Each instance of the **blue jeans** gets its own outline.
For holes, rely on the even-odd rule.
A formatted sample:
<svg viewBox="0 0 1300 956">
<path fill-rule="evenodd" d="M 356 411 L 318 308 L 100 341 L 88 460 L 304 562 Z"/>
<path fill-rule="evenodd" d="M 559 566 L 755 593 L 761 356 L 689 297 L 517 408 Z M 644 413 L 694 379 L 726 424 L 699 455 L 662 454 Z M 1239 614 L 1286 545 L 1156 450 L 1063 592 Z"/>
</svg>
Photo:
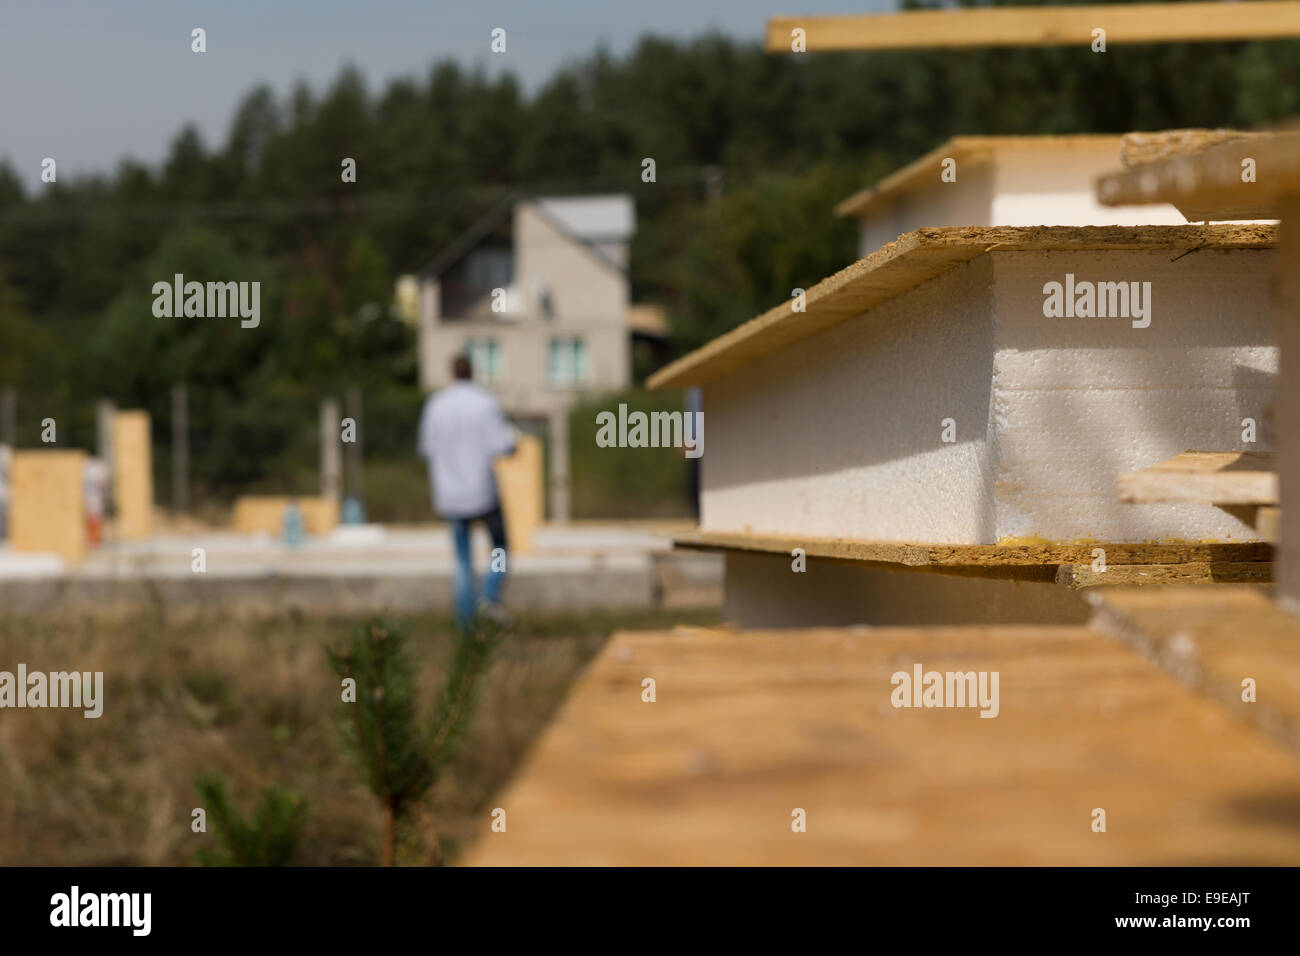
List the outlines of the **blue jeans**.
<svg viewBox="0 0 1300 956">
<path fill-rule="evenodd" d="M 506 577 L 505 563 L 506 537 L 501 509 L 497 507 L 481 516 L 449 519 L 456 551 L 457 563 L 455 578 L 455 600 L 457 619 L 462 624 L 467 624 L 474 618 L 477 606 L 477 591 L 470 546 L 470 528 L 475 521 L 483 521 L 491 539 L 493 550 L 500 549 L 499 562 L 490 560 L 484 583 L 483 598 L 489 603 L 499 603 Z M 501 570 L 492 570 L 492 564 L 500 563 Z"/>
</svg>

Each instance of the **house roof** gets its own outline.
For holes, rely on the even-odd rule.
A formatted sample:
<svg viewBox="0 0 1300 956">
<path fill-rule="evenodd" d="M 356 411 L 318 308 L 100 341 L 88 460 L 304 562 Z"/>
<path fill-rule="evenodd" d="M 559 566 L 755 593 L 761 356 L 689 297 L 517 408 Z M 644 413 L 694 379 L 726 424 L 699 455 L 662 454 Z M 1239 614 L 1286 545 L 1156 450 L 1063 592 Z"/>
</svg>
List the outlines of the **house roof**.
<svg viewBox="0 0 1300 956">
<path fill-rule="evenodd" d="M 629 241 L 636 231 L 635 205 L 632 196 L 627 194 L 611 194 L 588 196 L 537 198 L 537 203 L 549 217 L 565 227 L 569 233 L 586 242 L 600 243 Z"/>
<path fill-rule="evenodd" d="M 419 270 L 420 274 L 438 276 L 445 272 L 512 218 L 514 208 L 520 202 L 531 201 L 546 220 L 559 231 L 589 251 L 604 264 L 622 273 L 627 270 L 607 255 L 598 245 L 629 241 L 635 231 L 635 206 L 631 196 L 623 194 L 565 197 L 534 197 L 512 194 L 503 199 L 455 241 Z"/>
<path fill-rule="evenodd" d="M 701 385 L 880 304 L 921 283 L 991 251 L 1096 251 L 1219 248 L 1271 248 L 1277 243 L 1277 227 L 1269 225 L 1219 224 L 1175 226 L 1049 226 L 924 228 L 909 233 L 815 285 L 805 293 L 805 312 L 795 312 L 790 299 L 659 370 L 646 381 L 650 389 Z"/>
<path fill-rule="evenodd" d="M 510 221 L 515 204 L 519 201 L 520 197 L 512 194 L 499 202 L 455 241 L 432 259 L 419 270 L 419 274 L 438 276 L 445 272 L 473 249 L 504 224 Z"/>
<path fill-rule="evenodd" d="M 1117 158 L 1122 136 L 1116 134 L 1071 134 L 1073 135 L 955 136 L 929 152 L 885 177 L 875 184 L 840 202 L 835 208 L 836 215 L 844 217 L 865 215 L 883 201 L 915 188 L 923 183 L 933 182 L 935 174 L 942 160 L 949 157 L 966 162 L 986 160 L 995 152 L 1018 149 L 1053 149 L 1066 150 L 1083 146 L 1113 148 Z"/>
</svg>

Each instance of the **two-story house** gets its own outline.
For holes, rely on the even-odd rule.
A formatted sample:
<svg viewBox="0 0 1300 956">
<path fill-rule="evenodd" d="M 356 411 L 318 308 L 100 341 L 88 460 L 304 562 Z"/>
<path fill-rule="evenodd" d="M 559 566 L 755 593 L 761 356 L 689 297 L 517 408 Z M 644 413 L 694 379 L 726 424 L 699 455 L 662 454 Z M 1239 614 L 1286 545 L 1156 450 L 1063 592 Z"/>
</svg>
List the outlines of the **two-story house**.
<svg viewBox="0 0 1300 956">
<path fill-rule="evenodd" d="M 503 202 L 448 249 L 425 266 L 419 274 L 419 360 L 422 387 L 431 391 L 449 384 L 451 359 L 460 352 L 470 355 L 476 381 L 496 394 L 507 414 L 523 424 L 550 432 L 550 510 L 553 520 L 569 518 L 567 413 L 580 394 L 618 391 L 630 383 L 628 244 L 635 230 L 635 208 L 631 195 L 605 195 L 580 197 L 523 197 Z"/>
</svg>

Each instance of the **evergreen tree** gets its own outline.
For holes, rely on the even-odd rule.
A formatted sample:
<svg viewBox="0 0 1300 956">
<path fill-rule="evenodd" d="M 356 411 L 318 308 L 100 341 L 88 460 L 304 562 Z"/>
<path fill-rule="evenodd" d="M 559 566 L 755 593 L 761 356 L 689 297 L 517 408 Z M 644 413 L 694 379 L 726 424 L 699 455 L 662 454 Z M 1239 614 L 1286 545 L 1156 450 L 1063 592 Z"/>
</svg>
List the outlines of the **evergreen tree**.
<svg viewBox="0 0 1300 956">
<path fill-rule="evenodd" d="M 287 866 L 291 863 L 299 841 L 301 829 L 307 815 L 307 803 L 298 791 L 275 784 L 265 787 L 251 819 L 246 820 L 227 794 L 225 782 L 219 775 L 210 774 L 199 778 L 195 783 L 214 834 L 220 843 L 220 849 L 201 848 L 198 852 L 199 863 L 210 866 Z"/>
<path fill-rule="evenodd" d="M 1114 47 L 1102 56 L 1087 47 L 768 54 L 757 45 L 708 34 L 686 41 L 648 36 L 619 56 L 604 50 L 566 65 L 528 94 L 515 79 L 443 64 L 372 91 L 353 67 L 316 91 L 304 83 L 286 91 L 252 88 L 222 141 L 206 143 L 192 127 L 178 130 L 165 160 L 154 171 L 128 160 L 109 176 L 71 175 L 27 195 L 14 171 L 0 162 L 0 344 L 11 356 L 0 373 L 20 380 L 22 406 L 83 411 L 89 435 L 96 397 L 149 407 L 159 424 L 157 468 L 164 468 L 169 386 L 184 378 L 193 390 L 194 460 L 194 480 L 212 494 L 304 490 L 314 467 L 317 403 L 345 383 L 362 387 L 367 407 L 388 410 L 365 430 L 369 460 L 408 459 L 421 398 L 415 367 L 414 330 L 370 307 L 389 297 L 396 276 L 417 270 L 509 192 L 626 191 L 637 199 L 637 225 L 628 266 L 634 298 L 668 306 L 678 353 L 728 330 L 854 261 L 853 223 L 833 217 L 833 203 L 955 135 L 1145 130 L 1191 126 L 1253 128 L 1300 111 L 1300 40 Z M 234 333 L 220 323 L 165 324 L 149 313 L 149 286 L 176 263 L 203 280 L 265 279 L 262 328 Z M 357 160 L 357 182 L 340 181 L 340 160 Z M 639 180 L 644 157 L 656 159 L 657 182 Z M 905 7 L 950 6 L 953 0 L 905 0 Z M 706 168 L 720 174 L 721 190 L 709 191 Z"/>
<path fill-rule="evenodd" d="M 427 723 L 419 718 L 415 688 L 415 668 L 404 629 L 393 622 L 375 619 L 355 631 L 348 647 L 341 651 L 326 650 L 332 667 L 339 678 L 355 680 L 355 700 L 344 700 L 345 716 L 341 723 L 342 735 L 368 786 L 381 804 L 385 817 L 383 865 L 394 865 L 397 827 L 438 778 L 439 771 L 456 753 L 472 715 L 478 682 L 485 672 L 500 632 L 484 620 L 473 627 L 457 628 L 445 682 Z"/>
</svg>

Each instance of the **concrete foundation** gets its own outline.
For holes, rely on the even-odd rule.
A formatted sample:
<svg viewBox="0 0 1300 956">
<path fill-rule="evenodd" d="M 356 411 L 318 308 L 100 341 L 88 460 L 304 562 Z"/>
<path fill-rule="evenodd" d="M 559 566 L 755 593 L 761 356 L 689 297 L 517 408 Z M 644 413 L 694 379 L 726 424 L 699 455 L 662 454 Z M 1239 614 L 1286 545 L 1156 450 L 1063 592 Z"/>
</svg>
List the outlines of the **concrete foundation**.
<svg viewBox="0 0 1300 956">
<path fill-rule="evenodd" d="M 235 614 L 299 612 L 309 614 L 450 611 L 455 560 L 446 528 L 395 530 L 372 526 L 341 527 L 326 536 L 310 536 L 298 547 L 286 547 L 277 535 L 242 535 L 219 532 L 196 535 L 159 536 L 139 542 L 117 542 L 93 551 L 73 570 L 55 554 L 31 555 L 0 547 L 0 613 L 153 608 L 173 612 L 212 610 Z M 656 533 L 618 526 L 544 526 L 535 530 L 533 554 L 511 555 L 504 603 L 515 611 L 635 608 L 718 608 L 722 601 L 722 560 L 718 555 L 669 550 L 667 539 Z M 491 543 L 480 525 L 471 536 L 478 575 L 488 568 Z M 194 571 L 194 548 L 204 548 L 206 571 Z"/>
</svg>

